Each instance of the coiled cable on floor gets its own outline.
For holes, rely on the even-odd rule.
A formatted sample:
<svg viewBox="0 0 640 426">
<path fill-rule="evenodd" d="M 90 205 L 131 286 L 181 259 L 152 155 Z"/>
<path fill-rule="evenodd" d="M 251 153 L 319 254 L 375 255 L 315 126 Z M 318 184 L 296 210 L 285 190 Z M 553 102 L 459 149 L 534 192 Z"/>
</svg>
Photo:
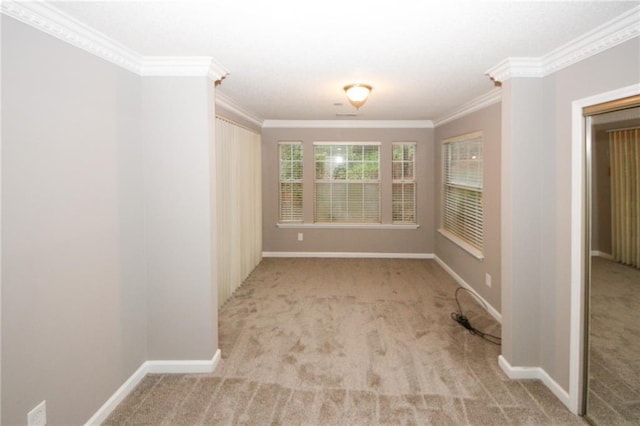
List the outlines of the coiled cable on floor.
<svg viewBox="0 0 640 426">
<path fill-rule="evenodd" d="M 482 300 L 478 300 L 476 295 L 472 292 L 467 289 L 462 287 L 458 287 L 455 292 L 455 300 L 458 308 L 458 312 L 451 312 L 451 318 L 469 331 L 471 334 L 476 335 L 493 344 L 497 345 L 501 345 L 501 337 L 489 334 L 481 331 L 472 326 L 469 320 L 464 314 L 459 301 L 458 296 L 459 291 L 462 290 L 466 291 L 470 294 L 483 305 L 484 309 L 487 310 L 486 306 Z"/>
</svg>

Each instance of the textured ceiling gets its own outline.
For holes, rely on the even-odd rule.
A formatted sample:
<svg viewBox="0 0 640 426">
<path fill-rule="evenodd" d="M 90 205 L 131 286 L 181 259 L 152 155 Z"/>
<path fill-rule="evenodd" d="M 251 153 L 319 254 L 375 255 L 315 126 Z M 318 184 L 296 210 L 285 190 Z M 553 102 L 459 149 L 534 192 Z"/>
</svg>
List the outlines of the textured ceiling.
<svg viewBox="0 0 640 426">
<path fill-rule="evenodd" d="M 202 2 L 186 1 L 160 2 L 54 2 L 57 8 L 143 55 L 150 56 L 211 56 L 230 72 L 219 90 L 237 104 L 265 119 L 336 119 L 336 114 L 356 112 L 345 99 L 342 86 L 358 81 L 371 84 L 374 88 L 369 100 L 358 112 L 357 120 L 433 120 L 492 89 L 493 85 L 483 73 L 508 57 L 539 57 L 638 5 L 639 1 L 614 2 L 430 1 L 407 0 L 385 1 L 342 0 L 302 1 L 227 0 Z"/>
</svg>

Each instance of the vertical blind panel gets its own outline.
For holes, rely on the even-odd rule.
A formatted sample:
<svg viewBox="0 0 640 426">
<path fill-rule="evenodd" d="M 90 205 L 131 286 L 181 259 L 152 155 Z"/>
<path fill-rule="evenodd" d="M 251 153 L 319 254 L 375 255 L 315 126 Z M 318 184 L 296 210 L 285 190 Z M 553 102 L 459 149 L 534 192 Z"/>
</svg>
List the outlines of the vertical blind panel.
<svg viewBox="0 0 640 426">
<path fill-rule="evenodd" d="M 617 261 L 640 269 L 640 137 L 640 129 L 633 129 L 613 131 L 609 133 L 611 167 L 612 243 L 612 256 Z"/>
<path fill-rule="evenodd" d="M 260 135 L 217 117 L 215 136 L 216 168 L 215 183 L 217 196 L 216 200 L 217 222 L 217 255 L 218 305 L 222 306 L 242 283 L 261 260 L 262 240 L 261 165 L 261 142 Z"/>
<path fill-rule="evenodd" d="M 303 158 L 302 143 L 298 142 L 287 143 L 284 142 L 279 144 L 280 168 L 279 211 L 280 209 L 280 222 L 301 222 L 303 213 Z"/>
<path fill-rule="evenodd" d="M 393 223 L 406 224 L 416 224 L 416 188 L 414 171 L 415 169 L 415 156 L 416 144 L 412 142 L 394 142 L 392 145 L 392 219 Z"/>
<path fill-rule="evenodd" d="M 314 152 L 315 170 L 315 186 L 314 221 L 321 223 L 339 222 L 344 223 L 380 223 L 379 149 L 378 144 L 329 144 L 325 145 L 317 144 Z"/>
<path fill-rule="evenodd" d="M 443 143 L 443 228 L 447 230 L 481 251 L 483 247 L 483 212 L 482 199 L 483 177 L 483 155 L 482 136 L 468 139 L 459 139 L 453 142 Z"/>
</svg>

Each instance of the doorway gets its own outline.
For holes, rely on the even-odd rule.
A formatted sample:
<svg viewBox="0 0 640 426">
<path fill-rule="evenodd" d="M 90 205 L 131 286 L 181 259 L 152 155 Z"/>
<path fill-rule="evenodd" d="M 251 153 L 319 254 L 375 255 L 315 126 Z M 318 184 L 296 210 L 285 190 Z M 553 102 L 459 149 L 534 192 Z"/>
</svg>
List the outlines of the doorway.
<svg viewBox="0 0 640 426">
<path fill-rule="evenodd" d="M 570 348 L 568 407 L 576 414 L 584 415 L 587 411 L 588 355 L 588 293 L 591 274 L 591 212 L 591 142 L 591 125 L 587 126 L 587 117 L 598 114 L 640 106 L 640 83 L 572 101 L 571 182 L 573 189 L 571 197 L 571 217 L 570 306 Z"/>
</svg>

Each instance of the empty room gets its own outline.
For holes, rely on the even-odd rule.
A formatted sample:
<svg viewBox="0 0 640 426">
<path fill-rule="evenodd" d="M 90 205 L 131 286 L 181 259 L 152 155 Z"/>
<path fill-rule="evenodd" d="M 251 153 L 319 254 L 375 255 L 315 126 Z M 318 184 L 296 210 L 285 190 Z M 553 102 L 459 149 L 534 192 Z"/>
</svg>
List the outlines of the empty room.
<svg viewBox="0 0 640 426">
<path fill-rule="evenodd" d="M 1 1 L 1 150 L 0 421 L 1 425 L 282 424 L 333 425 L 410 424 L 491 425 L 633 425 L 640 416 L 640 108 L 640 1 L 451 1 L 349 2 L 169 1 Z"/>
</svg>

